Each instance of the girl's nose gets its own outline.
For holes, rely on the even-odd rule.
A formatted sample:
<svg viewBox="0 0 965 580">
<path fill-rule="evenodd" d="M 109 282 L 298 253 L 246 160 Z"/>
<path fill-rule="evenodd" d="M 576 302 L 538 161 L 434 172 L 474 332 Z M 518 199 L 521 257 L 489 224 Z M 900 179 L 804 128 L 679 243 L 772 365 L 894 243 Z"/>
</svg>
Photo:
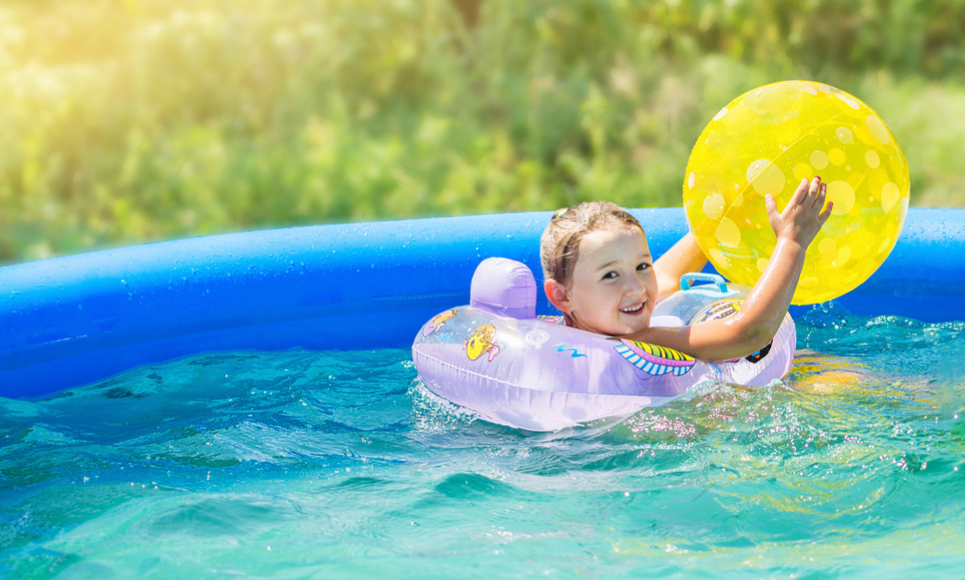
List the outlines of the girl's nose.
<svg viewBox="0 0 965 580">
<path fill-rule="evenodd" d="M 646 286 L 640 276 L 629 276 L 629 282 L 624 289 L 624 294 L 628 296 L 641 293 L 646 293 Z"/>
</svg>

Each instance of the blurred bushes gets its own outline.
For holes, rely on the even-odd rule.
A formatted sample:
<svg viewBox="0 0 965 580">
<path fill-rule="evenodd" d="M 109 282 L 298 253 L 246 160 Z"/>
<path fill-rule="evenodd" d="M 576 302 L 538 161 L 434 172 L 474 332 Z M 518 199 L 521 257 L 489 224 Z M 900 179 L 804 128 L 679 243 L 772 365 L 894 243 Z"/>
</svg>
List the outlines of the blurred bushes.
<svg viewBox="0 0 965 580">
<path fill-rule="evenodd" d="M 950 73 L 961 74 L 965 59 L 961 44 L 965 29 L 965 3 L 961 0 L 785 0 L 770 2 L 747 0 L 718 1 L 702 0 L 681 0 L 667 3 L 647 3 L 648 20 L 657 24 L 656 33 L 661 53 L 667 55 L 691 55 L 718 52 L 748 63 L 790 66 L 818 73 L 832 68 L 851 73 L 884 69 L 896 74 L 923 74 L 940 78 Z"/>
<path fill-rule="evenodd" d="M 912 164 L 913 204 L 965 206 L 958 156 L 965 147 L 962 32 L 965 25 L 965 0 L 791 0 L 769 3 L 747 0 L 643 2 L 588 0 L 526 2 L 419 0 L 10 0 L 0 3 L 0 136 L 0 261 L 15 261 L 111 245 L 269 226 L 419 216 L 550 209 L 597 197 L 632 206 L 679 206 L 682 175 L 691 146 L 707 120 L 728 101 L 754 86 L 788 78 L 811 78 L 837 85 L 869 102 L 888 121 Z"/>
</svg>

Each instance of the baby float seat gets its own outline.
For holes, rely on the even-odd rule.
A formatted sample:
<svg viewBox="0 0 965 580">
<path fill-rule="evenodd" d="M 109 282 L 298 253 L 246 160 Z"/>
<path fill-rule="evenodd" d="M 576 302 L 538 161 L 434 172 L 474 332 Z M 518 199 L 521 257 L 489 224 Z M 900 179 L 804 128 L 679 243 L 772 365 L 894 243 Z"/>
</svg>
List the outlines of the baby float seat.
<svg viewBox="0 0 965 580">
<path fill-rule="evenodd" d="M 427 322 L 417 334 L 413 347 L 413 360 L 423 382 L 434 393 L 458 405 L 469 408 L 486 420 L 523 429 L 543 431 L 559 429 L 604 418 L 627 416 L 649 406 L 662 404 L 684 393 L 695 384 L 711 380 L 759 387 L 784 376 L 792 363 L 796 339 L 793 321 L 787 315 L 770 346 L 749 357 L 726 362 L 705 362 L 665 347 L 587 332 L 563 325 L 560 317 L 535 317 L 537 287 L 533 274 L 525 264 L 504 258 L 489 258 L 480 264 L 471 281 L 470 304 L 444 311 Z M 673 326 L 724 317 L 738 311 L 747 289 L 729 286 L 718 275 L 688 274 L 680 283 L 687 287 L 656 306 L 651 324 Z M 711 280 L 716 284 L 689 288 L 696 280 Z"/>
</svg>

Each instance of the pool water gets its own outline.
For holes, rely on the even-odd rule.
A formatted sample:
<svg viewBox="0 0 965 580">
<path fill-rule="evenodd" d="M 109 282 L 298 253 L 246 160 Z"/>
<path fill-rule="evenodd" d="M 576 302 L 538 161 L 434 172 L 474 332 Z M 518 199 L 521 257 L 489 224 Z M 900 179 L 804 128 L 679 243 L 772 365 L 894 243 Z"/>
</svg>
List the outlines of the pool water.
<svg viewBox="0 0 965 580">
<path fill-rule="evenodd" d="M 0 400 L 0 574 L 18 578 L 204 577 L 379 578 L 847 577 L 962 577 L 965 573 L 965 323 L 925 324 L 901 318 L 860 318 L 825 306 L 798 320 L 799 347 L 805 348 L 785 382 L 757 390 L 710 383 L 665 407 L 645 410 L 629 418 L 552 433 L 530 433 L 487 423 L 438 399 L 417 382 L 409 351 L 241 353 L 202 355 L 135 370 L 110 380 L 35 402 Z"/>
</svg>

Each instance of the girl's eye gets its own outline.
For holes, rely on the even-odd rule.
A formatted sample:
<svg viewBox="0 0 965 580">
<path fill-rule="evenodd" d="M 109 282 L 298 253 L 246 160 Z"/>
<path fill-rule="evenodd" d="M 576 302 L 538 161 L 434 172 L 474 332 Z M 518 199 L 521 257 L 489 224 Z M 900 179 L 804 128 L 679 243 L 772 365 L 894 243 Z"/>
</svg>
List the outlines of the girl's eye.
<svg viewBox="0 0 965 580">
<path fill-rule="evenodd" d="M 603 275 L 603 280 L 609 279 L 613 279 L 617 277 L 617 273 L 612 271 L 610 271 Z"/>
<path fill-rule="evenodd" d="M 646 270 L 646 269 L 650 268 L 650 265 L 646 263 L 642 263 L 637 266 L 637 270 L 640 271 Z"/>
</svg>

